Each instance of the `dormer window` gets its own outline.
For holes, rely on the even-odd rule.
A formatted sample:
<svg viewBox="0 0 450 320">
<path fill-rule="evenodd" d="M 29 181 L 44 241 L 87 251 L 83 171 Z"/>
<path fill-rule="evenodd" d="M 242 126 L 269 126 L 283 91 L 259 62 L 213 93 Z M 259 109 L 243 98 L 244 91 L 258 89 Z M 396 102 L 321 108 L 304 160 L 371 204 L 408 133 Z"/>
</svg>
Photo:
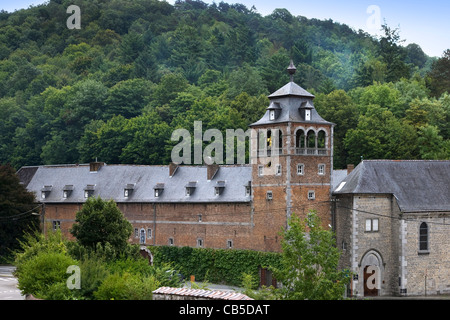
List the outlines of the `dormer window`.
<svg viewBox="0 0 450 320">
<path fill-rule="evenodd" d="M 305 111 L 305 121 L 310 121 L 311 119 L 311 110 L 307 109 Z"/>
<path fill-rule="evenodd" d="M 130 197 L 133 192 L 135 185 L 136 184 L 127 184 L 124 188 L 124 197 L 126 198 Z"/>
<path fill-rule="evenodd" d="M 89 197 L 93 196 L 95 188 L 95 185 L 87 185 L 85 189 L 84 190 L 84 196 L 85 198 L 89 198 Z"/>
<path fill-rule="evenodd" d="M 44 186 L 41 190 L 41 197 L 42 199 L 46 199 L 50 193 L 52 189 L 52 186 L 50 185 L 46 185 L 48 186 Z"/>
<path fill-rule="evenodd" d="M 275 111 L 274 110 L 270 110 L 269 115 L 269 119 L 271 120 L 275 120 Z"/>
<path fill-rule="evenodd" d="M 186 190 L 186 196 L 191 196 L 195 190 L 196 186 L 196 182 L 194 181 L 192 182 L 190 182 L 185 186 Z"/>
<path fill-rule="evenodd" d="M 225 181 L 218 181 L 216 186 L 215 187 L 215 195 L 218 196 L 222 193 L 225 187 Z"/>
<path fill-rule="evenodd" d="M 160 197 L 162 193 L 164 190 L 164 183 L 157 183 L 154 187 L 154 195 L 156 198 Z"/>
<path fill-rule="evenodd" d="M 65 185 L 63 189 L 63 198 L 66 199 L 70 196 L 73 190 L 73 185 Z"/>
<path fill-rule="evenodd" d="M 274 120 L 279 116 L 279 114 L 281 111 L 280 103 L 278 102 L 271 102 L 271 103 L 267 109 L 268 111 L 269 109 L 269 120 L 273 121 Z"/>
</svg>

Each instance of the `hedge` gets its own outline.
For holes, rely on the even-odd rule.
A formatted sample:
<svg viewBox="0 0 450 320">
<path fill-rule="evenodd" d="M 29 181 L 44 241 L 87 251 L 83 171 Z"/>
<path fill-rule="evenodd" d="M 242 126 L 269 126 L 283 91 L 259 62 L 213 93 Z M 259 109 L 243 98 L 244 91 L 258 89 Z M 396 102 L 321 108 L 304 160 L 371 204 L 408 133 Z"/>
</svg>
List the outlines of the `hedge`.
<svg viewBox="0 0 450 320">
<path fill-rule="evenodd" d="M 156 246 L 150 248 L 153 255 L 155 265 L 159 265 L 163 263 L 170 263 L 183 275 L 187 278 L 194 274 L 196 281 L 207 281 L 212 283 L 238 286 L 242 286 L 243 275 L 247 274 L 251 275 L 254 282 L 254 287 L 258 287 L 259 271 L 260 267 L 267 268 L 280 266 L 281 254 L 279 253 L 254 251 L 250 250 L 220 249 L 201 248 L 166 246 Z"/>
</svg>

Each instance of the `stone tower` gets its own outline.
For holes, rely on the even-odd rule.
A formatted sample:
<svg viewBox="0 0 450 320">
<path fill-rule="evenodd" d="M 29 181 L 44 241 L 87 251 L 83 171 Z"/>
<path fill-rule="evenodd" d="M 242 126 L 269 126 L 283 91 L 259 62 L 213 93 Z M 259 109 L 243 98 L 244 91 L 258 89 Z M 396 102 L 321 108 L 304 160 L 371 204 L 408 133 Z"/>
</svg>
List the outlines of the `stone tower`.
<svg viewBox="0 0 450 320">
<path fill-rule="evenodd" d="M 330 198 L 331 179 L 333 159 L 333 130 L 334 124 L 323 119 L 316 110 L 313 103 L 314 96 L 292 81 L 296 69 L 292 60 L 287 70 L 290 75 L 290 82 L 275 92 L 268 96 L 270 103 L 264 116 L 258 121 L 250 125 L 252 133 L 251 137 L 252 193 L 254 208 L 255 242 L 267 251 L 277 251 L 281 250 L 279 233 L 287 224 L 287 220 L 292 214 L 296 214 L 303 218 L 311 210 L 316 210 L 321 218 L 324 227 L 331 223 Z"/>
</svg>

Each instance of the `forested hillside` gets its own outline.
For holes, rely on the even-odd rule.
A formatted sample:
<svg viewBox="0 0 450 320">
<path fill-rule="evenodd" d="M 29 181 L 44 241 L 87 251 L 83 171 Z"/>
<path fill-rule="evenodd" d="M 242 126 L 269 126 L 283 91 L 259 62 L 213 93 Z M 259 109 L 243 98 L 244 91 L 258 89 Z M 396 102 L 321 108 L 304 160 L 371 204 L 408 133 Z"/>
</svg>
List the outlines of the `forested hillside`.
<svg viewBox="0 0 450 320">
<path fill-rule="evenodd" d="M 427 57 L 418 45 L 402 46 L 401 31 L 384 25 L 384 36 L 378 39 L 339 23 L 293 16 L 286 9 L 277 9 L 266 17 L 240 4 L 221 3 L 208 5 L 200 1 L 179 1 L 174 6 L 158 0 L 51 0 L 46 4 L 11 13 L 0 11 L 0 163 L 11 163 L 16 169 L 25 165 L 83 163 L 96 159 L 110 163 L 167 164 L 170 160 L 170 151 L 175 143 L 170 141 L 172 131 L 177 128 L 192 130 L 194 121 L 203 121 L 203 129 L 244 129 L 263 115 L 268 104 L 268 95 L 290 80 L 285 70 L 292 58 L 297 68 L 294 81 L 315 95 L 314 103 L 322 117 L 335 123 L 335 168 L 344 168 L 348 162 L 356 164 L 362 159 L 450 159 L 450 49 L 437 59 Z M 68 29 L 66 21 L 70 15 L 66 11 L 70 4 L 81 8 L 81 29 Z"/>
</svg>

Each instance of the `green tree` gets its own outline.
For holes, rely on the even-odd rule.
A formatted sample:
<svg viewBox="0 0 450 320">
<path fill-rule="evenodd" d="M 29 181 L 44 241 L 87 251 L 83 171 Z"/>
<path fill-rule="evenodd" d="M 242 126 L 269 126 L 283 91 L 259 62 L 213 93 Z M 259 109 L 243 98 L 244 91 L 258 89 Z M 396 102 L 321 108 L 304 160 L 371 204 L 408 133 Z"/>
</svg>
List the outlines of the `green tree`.
<svg viewBox="0 0 450 320">
<path fill-rule="evenodd" d="M 274 268 L 274 276 L 283 283 L 283 287 L 279 291 L 281 299 L 294 300 L 321 300 L 342 299 L 345 291 L 345 286 L 349 279 L 348 275 L 343 271 L 338 271 L 338 264 L 340 256 L 340 252 L 335 245 L 335 239 L 332 232 L 321 227 L 321 222 L 315 211 L 310 211 L 307 216 L 303 221 L 297 216 L 294 213 L 288 221 L 288 226 L 283 233 L 281 267 L 279 268 Z"/>
<path fill-rule="evenodd" d="M 379 47 L 378 52 L 381 57 L 386 64 L 387 70 L 386 81 L 393 82 L 399 80 L 403 77 L 409 78 L 410 73 L 410 69 L 405 62 L 406 58 L 406 50 L 399 45 L 405 40 L 400 40 L 399 29 L 392 29 L 385 24 L 382 27 L 384 32 L 384 36 L 382 36 L 379 42 Z"/>
<path fill-rule="evenodd" d="M 356 127 L 358 123 L 359 112 L 356 105 L 348 94 L 343 90 L 335 90 L 326 95 L 322 94 L 318 94 L 315 99 L 315 105 L 318 112 L 323 118 L 336 124 L 334 131 L 333 141 L 334 149 L 334 157 L 333 159 L 335 168 L 345 168 L 348 163 L 348 152 L 343 143 L 346 134 L 348 130 Z"/>
<path fill-rule="evenodd" d="M 75 222 L 70 231 L 80 244 L 84 246 L 94 248 L 99 242 L 102 246 L 108 243 L 118 251 L 123 251 L 127 247 L 127 243 L 132 231 L 131 223 L 126 219 L 113 200 L 105 201 L 98 197 L 97 198 L 91 197 L 84 204 L 81 210 L 77 212 Z"/>
<path fill-rule="evenodd" d="M 433 62 L 432 68 L 430 72 L 428 73 L 428 77 L 429 87 L 433 96 L 438 97 L 446 92 L 450 94 L 450 48 L 443 52 L 443 56 L 437 60 Z"/>
<path fill-rule="evenodd" d="M 386 108 L 383 108 L 378 105 L 368 105 L 366 114 L 360 115 L 357 127 L 348 130 L 343 141 L 345 147 L 348 151 L 348 162 L 356 164 L 360 162 L 361 158 L 368 159 L 416 159 L 418 155 L 417 146 L 417 136 L 415 128 L 409 124 L 396 118 L 393 113 Z"/>
<path fill-rule="evenodd" d="M 31 213 L 40 211 L 36 204 L 34 194 L 27 191 L 25 187 L 20 183 L 19 179 L 14 170 L 10 165 L 0 165 L 0 263 L 10 262 L 13 252 L 20 248 L 20 241 L 23 240 L 26 232 L 32 232 L 39 229 L 39 218 Z"/>
</svg>

